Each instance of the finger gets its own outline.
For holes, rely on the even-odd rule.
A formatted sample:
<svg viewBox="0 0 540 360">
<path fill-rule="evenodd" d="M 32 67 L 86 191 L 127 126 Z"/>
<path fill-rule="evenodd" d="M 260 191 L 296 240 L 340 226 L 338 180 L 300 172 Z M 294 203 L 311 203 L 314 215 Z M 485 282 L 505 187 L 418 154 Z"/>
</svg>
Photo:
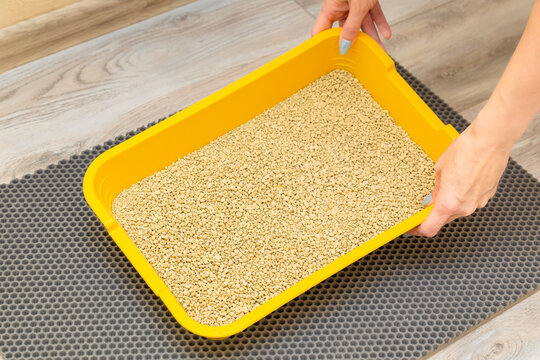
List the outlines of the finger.
<svg viewBox="0 0 540 360">
<path fill-rule="evenodd" d="M 340 38 L 351 43 L 356 39 L 365 16 L 368 13 L 369 9 L 365 1 L 355 1 L 351 1 L 349 13 L 347 18 L 343 26 Z"/>
<path fill-rule="evenodd" d="M 379 3 L 378 3 L 370 10 L 371 18 L 372 18 L 374 23 L 376 24 L 379 31 L 385 39 L 389 40 L 392 34 L 390 27 L 385 16 Z"/>
<path fill-rule="evenodd" d="M 478 208 L 484 208 L 488 203 L 492 196 L 490 193 L 488 196 L 486 196 L 478 201 Z"/>
<path fill-rule="evenodd" d="M 346 19 L 345 18 L 340 20 L 339 21 L 339 26 L 342 27 L 343 27 L 344 24 Z"/>
<path fill-rule="evenodd" d="M 422 203 L 424 206 L 428 206 L 432 204 L 433 202 L 432 194 L 431 193 L 427 195 L 424 199 Z"/>
<path fill-rule="evenodd" d="M 441 202 L 436 202 L 432 210 L 422 224 L 408 232 L 411 235 L 432 237 L 436 235 L 441 228 L 451 220 L 452 214 L 443 206 Z"/>
<path fill-rule="evenodd" d="M 372 37 L 383 49 L 384 47 L 380 38 L 377 30 L 369 13 L 364 17 L 364 19 L 362 23 L 362 31 Z"/>
<path fill-rule="evenodd" d="M 432 204 L 433 202 L 432 194 L 430 192 L 424 199 L 422 203 L 426 207 Z M 405 232 L 402 236 L 406 237 L 410 237 L 412 231 L 412 235 L 415 235 L 416 229 L 417 231 L 418 226 L 406 233 Z"/>
<path fill-rule="evenodd" d="M 329 17 L 326 12 L 322 11 L 321 11 L 318 16 L 316 20 L 312 29 L 312 36 L 314 36 L 320 32 L 324 30 L 329 29 L 332 27 L 333 23 L 333 19 L 329 18 Z"/>
</svg>

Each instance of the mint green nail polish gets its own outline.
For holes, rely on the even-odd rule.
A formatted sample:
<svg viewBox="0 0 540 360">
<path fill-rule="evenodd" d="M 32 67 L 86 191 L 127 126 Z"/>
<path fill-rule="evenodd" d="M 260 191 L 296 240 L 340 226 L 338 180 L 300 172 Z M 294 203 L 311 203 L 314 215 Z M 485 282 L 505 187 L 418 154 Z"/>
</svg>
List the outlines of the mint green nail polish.
<svg viewBox="0 0 540 360">
<path fill-rule="evenodd" d="M 405 233 L 401 235 L 405 238 L 409 238 L 413 236 L 407 233 Z"/>
<path fill-rule="evenodd" d="M 341 55 L 345 55 L 348 51 L 351 45 L 351 41 L 342 39 L 340 41 L 340 53 Z"/>
<path fill-rule="evenodd" d="M 431 193 L 427 195 L 423 201 L 422 203 L 425 207 L 430 201 L 431 203 L 432 197 Z"/>
</svg>

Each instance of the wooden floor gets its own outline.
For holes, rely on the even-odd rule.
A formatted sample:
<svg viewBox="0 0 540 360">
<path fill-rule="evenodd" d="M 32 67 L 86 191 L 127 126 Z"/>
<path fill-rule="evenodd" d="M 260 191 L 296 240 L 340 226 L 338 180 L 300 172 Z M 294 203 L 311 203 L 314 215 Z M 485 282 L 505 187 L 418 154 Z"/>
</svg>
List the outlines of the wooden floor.
<svg viewBox="0 0 540 360">
<path fill-rule="evenodd" d="M 41 0 L 8 0 L 12 5 L 8 4 L 7 21 L 5 13 L 0 12 L 0 73 L 97 37 L 176 8 L 194 0 Z"/>
<path fill-rule="evenodd" d="M 313 19 L 307 12 L 292 0 L 201 0 L 11 70 L 0 75 L 0 182 L 5 182 L 103 142 L 110 138 L 177 111 L 208 95 L 290 49 L 308 38 Z"/>
<path fill-rule="evenodd" d="M 202 98 L 256 68 L 308 38 L 314 17 L 318 11 L 320 0 L 227 0 L 223 1 L 199 0 L 193 3 L 0 74 L 0 182 L 5 182 L 79 152 L 103 141 L 178 110 Z M 384 0 L 383 5 L 394 33 L 393 39 L 385 44 L 390 53 L 464 116 L 472 120 L 489 95 L 517 43 L 533 1 L 521 0 L 480 1 L 418 0 L 410 1 Z M 512 152 L 513 157 L 538 178 L 540 172 L 540 136 L 540 122 L 537 118 Z"/>
<path fill-rule="evenodd" d="M 312 24 L 320 6 L 319 0 L 198 0 L 190 4 L 0 74 L 0 184 L 80 152 L 104 141 L 174 112 L 204 97 L 272 59 L 308 38 Z M 534 0 L 469 1 L 461 0 L 381 0 L 395 37 L 386 43 L 389 53 L 465 117 L 471 121 L 488 97 L 516 45 Z M 435 359 L 531 359 L 539 353 L 540 331 L 538 325 L 540 296 L 538 292 L 431 357 Z M 538 116 L 513 151 L 513 158 L 540 179 L 540 122 Z"/>
<path fill-rule="evenodd" d="M 423 359 L 427 360 L 538 360 L 540 356 L 540 291 L 536 291 L 504 311 L 482 323 L 448 344 L 441 347 Z"/>
</svg>

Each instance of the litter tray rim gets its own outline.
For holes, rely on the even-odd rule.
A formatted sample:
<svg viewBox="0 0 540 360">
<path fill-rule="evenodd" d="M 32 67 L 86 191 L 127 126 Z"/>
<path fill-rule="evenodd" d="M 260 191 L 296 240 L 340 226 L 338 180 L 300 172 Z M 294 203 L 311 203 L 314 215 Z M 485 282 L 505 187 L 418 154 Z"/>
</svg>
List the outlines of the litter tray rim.
<svg viewBox="0 0 540 360">
<path fill-rule="evenodd" d="M 103 224 L 112 238 L 143 279 L 156 295 L 160 298 L 179 324 L 191 332 L 210 339 L 224 339 L 242 331 L 329 277 L 385 244 L 422 223 L 432 209 L 432 205 L 424 209 L 382 233 L 374 237 L 333 261 L 272 298 L 230 324 L 219 326 L 204 325 L 191 318 L 138 249 L 128 235 L 121 227 L 95 191 L 96 174 L 102 165 L 115 156 L 126 151 L 131 147 L 176 123 L 232 92 L 253 81 L 329 38 L 339 38 L 341 29 L 333 28 L 322 32 L 238 80 L 172 116 L 102 153 L 88 167 L 83 180 L 83 193 L 87 202 Z M 387 69 L 387 75 L 401 77 L 397 72 L 394 61 L 368 35 L 361 33 L 356 40 L 368 46 Z M 440 122 L 432 125 L 440 128 L 454 140 L 458 134 L 452 126 L 443 124 L 406 82 L 406 96 L 417 106 L 423 106 Z M 148 280 L 158 278 L 159 282 Z"/>
</svg>

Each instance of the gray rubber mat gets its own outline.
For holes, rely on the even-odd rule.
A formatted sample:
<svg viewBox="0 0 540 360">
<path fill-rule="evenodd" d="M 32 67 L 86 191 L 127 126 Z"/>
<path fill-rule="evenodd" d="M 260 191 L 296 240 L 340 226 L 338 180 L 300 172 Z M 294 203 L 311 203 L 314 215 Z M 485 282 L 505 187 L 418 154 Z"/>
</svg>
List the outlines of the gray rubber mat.
<svg viewBox="0 0 540 360">
<path fill-rule="evenodd" d="M 127 135 L 0 187 L 0 348 L 8 359 L 72 359 L 76 358 L 147 359 L 212 358 L 257 359 L 405 359 L 416 358 L 444 343 L 536 287 L 540 279 L 540 184 L 512 160 L 501 181 L 499 192 L 486 208 L 468 218 L 459 220 L 444 228 L 436 238 L 398 238 L 355 263 L 289 303 L 241 333 L 226 340 L 211 341 L 189 333 L 178 324 L 125 258 L 85 202 L 82 192 L 82 179 L 87 166 L 99 153 L 137 133 L 133 131 Z M 461 132 L 467 123 L 453 110 L 403 69 L 399 71 L 444 122 L 453 124 Z"/>
</svg>

